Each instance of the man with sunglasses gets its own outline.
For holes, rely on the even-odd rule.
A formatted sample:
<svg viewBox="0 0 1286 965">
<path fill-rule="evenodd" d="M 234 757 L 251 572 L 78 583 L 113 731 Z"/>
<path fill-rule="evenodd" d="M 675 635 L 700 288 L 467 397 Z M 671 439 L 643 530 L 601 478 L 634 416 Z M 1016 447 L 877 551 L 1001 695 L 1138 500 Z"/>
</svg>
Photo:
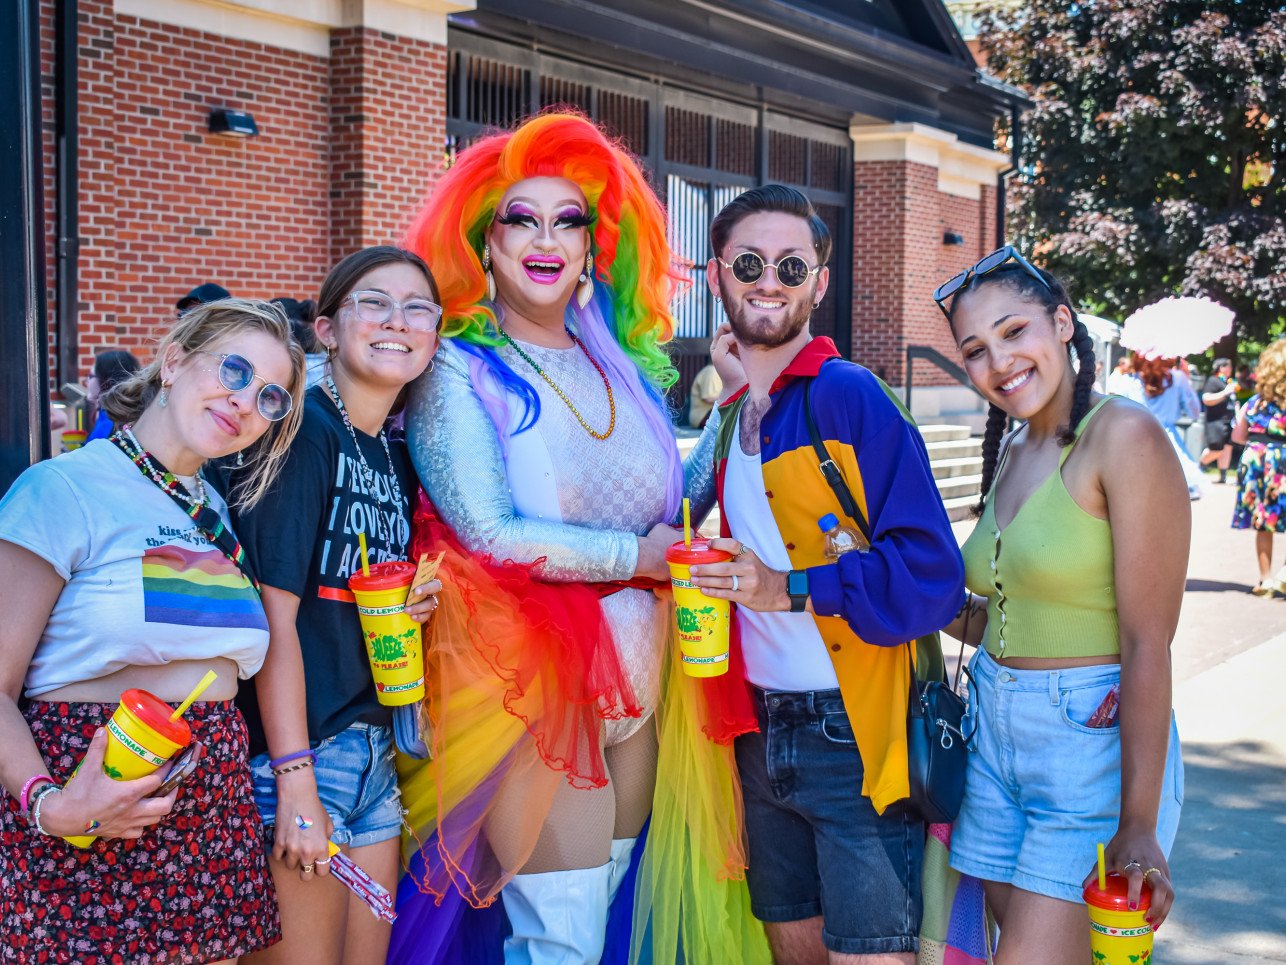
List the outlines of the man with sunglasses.
<svg viewBox="0 0 1286 965">
<path fill-rule="evenodd" d="M 961 601 L 963 566 L 917 430 L 888 387 L 863 367 L 841 360 L 832 340 L 809 333 L 810 314 L 826 294 L 831 239 L 808 199 L 794 189 L 769 184 L 738 196 L 712 222 L 707 281 L 726 309 L 748 384 L 725 404 L 715 459 L 723 529 L 714 545 L 735 555 L 730 562 L 692 567 L 695 582 L 709 595 L 735 602 L 735 645 L 728 673 L 712 685 L 729 689 L 728 705 L 748 707 L 735 755 L 742 786 L 749 848 L 748 879 L 752 910 L 765 924 L 777 963 L 859 962 L 868 965 L 915 962 L 921 914 L 920 873 L 926 828 L 905 801 L 909 793 L 905 739 L 911 658 L 907 642 L 947 624 Z M 856 530 L 820 469 L 809 422 L 870 524 L 871 544 L 828 561 L 818 518 L 833 512 Z"/>
</svg>

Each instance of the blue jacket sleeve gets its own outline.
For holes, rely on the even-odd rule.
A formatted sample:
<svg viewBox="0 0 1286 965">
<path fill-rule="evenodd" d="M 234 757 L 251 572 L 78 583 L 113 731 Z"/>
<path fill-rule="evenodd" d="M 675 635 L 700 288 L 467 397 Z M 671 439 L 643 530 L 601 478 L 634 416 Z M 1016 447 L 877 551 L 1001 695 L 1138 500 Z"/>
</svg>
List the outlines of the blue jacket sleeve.
<svg viewBox="0 0 1286 965">
<path fill-rule="evenodd" d="M 886 399 L 894 417 L 865 439 L 858 426 L 852 426 L 872 534 L 870 551 L 845 553 L 837 562 L 808 569 L 810 593 L 816 614 L 843 617 L 858 636 L 874 646 L 896 646 L 947 625 L 957 611 L 961 601 L 964 574 L 962 558 L 934 480 L 922 438 L 916 428 Z"/>
</svg>

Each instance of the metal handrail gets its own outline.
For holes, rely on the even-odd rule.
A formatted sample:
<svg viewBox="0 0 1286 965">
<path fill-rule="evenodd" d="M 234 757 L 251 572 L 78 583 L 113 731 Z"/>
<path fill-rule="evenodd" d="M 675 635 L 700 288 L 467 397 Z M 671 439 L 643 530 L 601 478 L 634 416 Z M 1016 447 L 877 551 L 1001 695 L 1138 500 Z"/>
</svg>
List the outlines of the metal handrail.
<svg viewBox="0 0 1286 965">
<path fill-rule="evenodd" d="M 937 350 L 929 346 L 921 345 L 907 345 L 906 351 L 904 403 L 908 411 L 911 411 L 913 376 L 913 361 L 918 358 L 930 362 L 985 401 L 981 393 L 976 389 L 965 371 Z"/>
</svg>

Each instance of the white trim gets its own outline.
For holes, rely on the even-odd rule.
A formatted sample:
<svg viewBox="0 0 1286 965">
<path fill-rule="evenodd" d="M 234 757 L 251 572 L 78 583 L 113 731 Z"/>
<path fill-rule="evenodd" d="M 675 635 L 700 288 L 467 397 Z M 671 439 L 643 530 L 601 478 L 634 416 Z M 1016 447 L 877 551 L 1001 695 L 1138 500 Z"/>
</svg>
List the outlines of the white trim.
<svg viewBox="0 0 1286 965">
<path fill-rule="evenodd" d="M 114 0 L 115 14 L 211 33 L 231 39 L 244 40 L 321 57 L 329 57 L 331 28 L 362 26 L 403 37 L 446 46 L 447 18 L 450 13 L 474 9 L 477 0 Z"/>
<path fill-rule="evenodd" d="M 905 161 L 933 167 L 938 170 L 938 191 L 979 201 L 982 186 L 995 186 L 997 174 L 1009 166 L 1011 160 L 1001 152 L 961 142 L 957 136 L 919 123 L 903 123 L 871 125 L 855 123 L 850 126 L 850 136 L 854 143 L 854 163 L 866 161 Z"/>
</svg>

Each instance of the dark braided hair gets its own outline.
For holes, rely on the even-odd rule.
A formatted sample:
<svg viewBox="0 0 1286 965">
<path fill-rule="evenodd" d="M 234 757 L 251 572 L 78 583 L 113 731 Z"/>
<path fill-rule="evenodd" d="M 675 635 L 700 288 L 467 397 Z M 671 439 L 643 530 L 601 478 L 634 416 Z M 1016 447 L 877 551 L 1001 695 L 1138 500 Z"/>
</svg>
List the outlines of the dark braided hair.
<svg viewBox="0 0 1286 965">
<path fill-rule="evenodd" d="M 1064 285 L 1053 274 L 1037 268 L 1048 287 L 1043 286 L 1017 263 L 1008 263 L 984 275 L 974 277 L 961 295 L 986 285 L 1004 284 L 1020 297 L 1041 304 L 1052 316 L 1059 305 L 1066 306 L 1071 312 L 1074 325 L 1068 351 L 1075 352 L 1077 364 L 1073 401 L 1069 423 L 1059 428 L 1057 440 L 1061 446 L 1068 446 L 1074 441 L 1076 428 L 1089 410 L 1090 397 L 1096 373 L 1096 362 L 1092 340 L 1086 327 L 1077 315 Z M 980 501 L 975 508 L 975 515 L 980 515 L 993 483 L 1001 444 L 1008 422 L 1008 414 L 994 403 L 989 409 L 982 449 L 983 460 Z M 959 295 L 952 301 L 951 312 L 952 321 L 959 301 Z"/>
</svg>

